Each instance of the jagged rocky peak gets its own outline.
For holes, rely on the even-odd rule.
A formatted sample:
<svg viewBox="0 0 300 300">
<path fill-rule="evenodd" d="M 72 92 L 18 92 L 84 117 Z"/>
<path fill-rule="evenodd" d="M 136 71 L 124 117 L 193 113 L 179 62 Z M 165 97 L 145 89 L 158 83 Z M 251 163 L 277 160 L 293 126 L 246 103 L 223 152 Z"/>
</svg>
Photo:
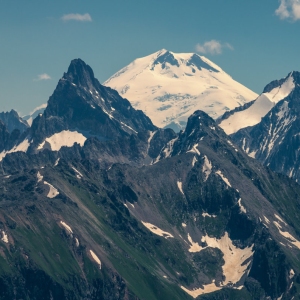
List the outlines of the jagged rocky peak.
<svg viewBox="0 0 300 300">
<path fill-rule="evenodd" d="M 158 56 L 155 60 L 152 65 L 152 71 L 156 65 L 161 64 L 161 68 L 163 69 L 165 68 L 167 63 L 170 65 L 179 67 L 179 65 L 178 60 L 174 57 L 173 53 L 167 50 L 163 49 L 159 52 Z"/>
<path fill-rule="evenodd" d="M 220 67 L 218 71 L 218 69 L 213 67 L 213 64 L 210 64 L 209 61 L 205 62 L 203 58 L 199 55 L 195 53 L 194 53 L 177 54 L 165 49 L 161 50 L 157 52 L 157 57 L 152 64 L 151 70 L 153 71 L 156 65 L 161 65 L 161 69 L 164 69 L 171 66 L 181 67 L 182 65 L 186 67 L 190 67 L 193 74 L 197 71 L 194 68 L 198 69 L 200 72 L 202 69 L 206 69 L 215 72 L 219 72 L 221 71 Z"/>
<path fill-rule="evenodd" d="M 203 111 L 199 110 L 197 110 L 188 118 L 187 127 L 186 125 L 185 133 L 188 134 L 192 132 L 200 129 L 203 130 L 203 128 L 211 127 L 215 126 L 215 122 L 208 114 Z"/>
<path fill-rule="evenodd" d="M 71 63 L 67 71 L 60 80 L 54 92 L 50 97 L 46 108 L 43 114 L 36 117 L 32 123 L 31 132 L 33 139 L 33 145 L 30 151 L 49 149 L 54 150 L 64 146 L 72 147 L 75 142 L 83 146 L 85 140 L 90 137 L 96 137 L 100 140 L 113 140 L 133 134 L 135 135 L 139 132 L 157 129 L 153 125 L 150 120 L 143 112 L 134 110 L 129 101 L 123 98 L 115 91 L 108 87 L 102 86 L 96 78 L 90 66 L 80 59 L 74 59 Z"/>
<path fill-rule="evenodd" d="M 66 74 L 65 72 L 63 78 L 68 80 L 72 83 L 78 86 L 90 86 L 94 84 L 95 79 L 94 74 L 92 68 L 88 65 L 82 60 L 78 58 L 71 61 L 70 65 Z"/>
<path fill-rule="evenodd" d="M 10 112 L 1 112 L 0 115 L 0 120 L 5 124 L 6 128 L 10 133 L 14 130 L 16 129 L 20 131 L 22 134 L 25 130 L 26 131 L 29 126 L 27 122 L 20 117 L 16 111 L 12 109 Z"/>
<path fill-rule="evenodd" d="M 220 72 L 220 70 L 218 70 L 210 65 L 211 64 L 206 63 L 198 54 L 193 54 L 187 62 L 187 66 L 195 66 L 200 72 L 202 69 L 202 68 L 213 71 L 214 72 Z"/>
<path fill-rule="evenodd" d="M 299 182 L 300 180 L 299 163 L 300 165 L 299 155 L 300 143 L 299 136 L 300 120 L 299 116 L 300 108 L 300 72 L 291 72 L 287 77 L 281 80 L 272 82 L 266 86 L 264 95 L 281 95 L 279 99 L 261 119 L 253 126 L 242 128 L 231 135 L 234 142 L 238 145 L 250 156 L 255 158 L 275 171 L 286 175 L 294 179 Z M 253 118 L 253 114 L 248 115 Z"/>
<path fill-rule="evenodd" d="M 188 119 L 187 125 L 184 131 L 180 131 L 178 135 L 168 142 L 154 161 L 154 163 L 167 157 L 170 157 L 187 152 L 191 152 L 199 154 L 197 148 L 199 143 L 204 141 L 205 138 L 206 142 L 217 140 L 224 140 L 227 146 L 228 142 L 228 138 L 222 129 L 218 127 L 215 121 L 207 114 L 200 110 L 196 110 Z"/>
<path fill-rule="evenodd" d="M 253 126 L 261 122 L 262 118 L 268 114 L 272 110 L 274 106 L 282 100 L 287 98 L 294 92 L 295 88 L 299 86 L 300 81 L 300 77 L 299 72 L 290 72 L 288 76 L 282 79 L 273 81 L 264 88 L 264 92 L 254 101 L 249 104 L 247 103 L 240 108 L 237 108 L 227 113 L 222 116 L 219 122 L 219 126 L 228 134 L 233 134 L 242 129 L 248 127 Z"/>
<path fill-rule="evenodd" d="M 292 85 L 293 84 L 300 84 L 300 72 L 296 71 L 291 71 L 286 77 L 279 80 L 275 80 L 266 85 L 263 91 L 263 93 L 268 93 L 272 91 L 274 89 L 282 86 L 285 82 L 290 81 Z"/>
</svg>

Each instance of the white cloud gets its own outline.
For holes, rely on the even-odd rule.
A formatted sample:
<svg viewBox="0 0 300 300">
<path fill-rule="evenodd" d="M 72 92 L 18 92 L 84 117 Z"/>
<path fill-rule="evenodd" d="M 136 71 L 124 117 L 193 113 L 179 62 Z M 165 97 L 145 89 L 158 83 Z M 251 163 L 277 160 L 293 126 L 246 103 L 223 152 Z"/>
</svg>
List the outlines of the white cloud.
<svg viewBox="0 0 300 300">
<path fill-rule="evenodd" d="M 48 74 L 44 73 L 39 75 L 38 76 L 35 80 L 34 78 L 34 81 L 49 80 L 51 79 L 51 78 Z"/>
<path fill-rule="evenodd" d="M 295 21 L 300 19 L 300 0 L 279 0 L 280 4 L 280 5 L 278 8 L 275 12 L 276 15 L 279 16 L 280 19 L 289 19 Z"/>
<path fill-rule="evenodd" d="M 70 20 L 85 22 L 91 22 L 92 20 L 91 15 L 87 13 L 83 14 L 76 14 L 70 13 L 72 14 L 66 14 L 61 17 L 62 20 L 65 21 L 72 21 Z"/>
<path fill-rule="evenodd" d="M 219 41 L 215 40 L 210 40 L 212 41 L 207 41 L 203 44 L 199 44 L 199 42 L 196 46 L 196 51 L 200 53 L 206 54 L 210 54 L 214 55 L 221 54 L 223 49 L 226 48 L 232 50 L 234 50 L 233 46 L 228 43 L 220 43 Z"/>
</svg>

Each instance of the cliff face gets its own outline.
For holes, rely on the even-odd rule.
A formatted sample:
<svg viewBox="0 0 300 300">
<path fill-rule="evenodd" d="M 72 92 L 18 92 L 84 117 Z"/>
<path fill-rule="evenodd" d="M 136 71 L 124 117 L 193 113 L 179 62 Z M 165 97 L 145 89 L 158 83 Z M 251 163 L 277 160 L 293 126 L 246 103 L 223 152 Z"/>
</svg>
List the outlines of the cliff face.
<svg viewBox="0 0 300 300">
<path fill-rule="evenodd" d="M 6 153 L 1 162 L 0 193 L 0 299 L 192 299 L 279 299 L 295 299 L 299 293 L 300 210 L 300 186 L 285 176 L 274 173 L 246 155 L 206 113 L 197 110 L 189 117 L 185 131 L 176 134 L 170 129 L 156 129 L 142 113 L 131 111 L 137 120 L 126 119 L 125 113 L 119 112 L 116 104 L 114 115 L 100 119 L 96 129 L 93 123 L 99 120 L 78 115 L 78 103 L 96 107 L 97 102 L 88 103 L 81 86 L 90 87 L 91 70 L 85 66 L 84 80 L 73 71 L 59 85 L 77 85 L 74 95 L 71 89 L 65 106 L 53 95 L 44 114 L 36 119 L 27 138 L 29 150 Z M 109 108 L 99 105 L 99 117 Z M 68 144 L 68 140 L 75 137 L 73 144 Z M 112 100 L 104 100 L 107 107 Z M 103 129 L 108 130 L 104 140 Z M 113 91 L 105 90 L 113 95 Z"/>
</svg>

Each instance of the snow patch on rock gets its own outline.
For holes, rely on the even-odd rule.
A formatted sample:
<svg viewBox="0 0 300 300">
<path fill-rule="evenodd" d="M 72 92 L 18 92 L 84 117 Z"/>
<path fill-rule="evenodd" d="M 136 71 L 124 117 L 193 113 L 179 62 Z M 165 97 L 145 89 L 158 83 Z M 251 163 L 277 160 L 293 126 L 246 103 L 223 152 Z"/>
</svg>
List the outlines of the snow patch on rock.
<svg viewBox="0 0 300 300">
<path fill-rule="evenodd" d="M 49 183 L 45 181 L 44 180 L 44 184 L 49 186 L 49 188 L 50 188 L 48 193 L 47 196 L 48 198 L 52 198 L 56 197 L 59 193 L 57 189 L 52 185 Z"/>
<path fill-rule="evenodd" d="M 221 289 L 227 286 L 231 286 L 239 282 L 244 274 L 248 271 L 248 268 L 251 262 L 250 259 L 253 255 L 253 244 L 252 246 L 241 249 L 233 245 L 232 241 L 229 237 L 227 232 L 225 232 L 225 235 L 220 239 L 208 237 L 207 235 L 202 237 L 201 242 L 206 242 L 207 246 L 203 247 L 197 243 L 192 241 L 191 237 L 188 235 L 189 241 L 193 243 L 188 251 L 193 252 L 199 252 L 208 247 L 217 248 L 221 250 L 224 254 L 223 258 L 226 263 L 222 266 L 223 274 L 225 279 L 220 286 L 216 286 L 215 281 L 201 288 L 190 290 L 182 286 L 181 287 L 182 289 L 194 298 L 198 297 L 200 295 L 210 293 Z M 249 261 L 245 263 L 248 259 Z M 192 249 L 194 250 L 190 251 Z"/>
<path fill-rule="evenodd" d="M 238 204 L 240 208 L 240 211 L 246 214 L 246 212 L 247 212 L 245 208 L 242 204 L 241 201 L 242 201 L 241 197 L 238 201 Z"/>
<path fill-rule="evenodd" d="M 64 228 L 67 234 L 72 236 L 73 232 L 71 227 L 64 222 L 62 221 L 60 221 L 60 223 Z"/>
<path fill-rule="evenodd" d="M 215 173 L 220 176 L 225 183 L 230 187 L 232 187 L 228 179 L 224 176 L 220 170 L 216 171 Z"/>
<path fill-rule="evenodd" d="M 2 231 L 2 238 L 1 239 L 4 243 L 8 243 L 9 241 L 8 242 L 8 237 L 6 233 L 4 232 L 6 231 Z"/>
<path fill-rule="evenodd" d="M 171 234 L 167 232 L 162 230 L 156 226 L 150 223 L 145 222 L 141 221 L 142 224 L 153 233 L 159 236 L 163 237 L 167 239 L 168 238 L 173 238 L 175 237 Z"/>
<path fill-rule="evenodd" d="M 55 162 L 54 167 L 58 165 L 60 158 L 58 158 Z"/>
<path fill-rule="evenodd" d="M 198 161 L 196 157 L 197 156 L 194 156 L 192 162 L 192 167 L 194 167 L 195 163 Z"/>
<path fill-rule="evenodd" d="M 46 141 L 50 144 L 52 152 L 53 151 L 59 151 L 63 146 L 67 147 L 71 147 L 75 144 L 73 143 L 78 143 L 82 147 L 87 138 L 82 134 L 76 131 L 64 130 L 51 136 L 45 139 L 38 147 L 39 150 L 43 149 Z"/>
<path fill-rule="evenodd" d="M 43 180 L 43 176 L 41 175 L 39 171 L 37 173 L 37 182 L 41 182 Z"/>
<path fill-rule="evenodd" d="M 255 101 L 251 106 L 246 109 L 242 111 L 236 112 L 228 118 L 223 120 L 219 125 L 228 135 L 232 134 L 243 128 L 250 126 L 253 126 L 259 123 L 264 116 L 281 100 L 288 96 L 291 93 L 295 86 L 294 79 L 291 73 L 287 80 L 280 86 L 275 88 L 268 93 L 262 93 Z"/>
<path fill-rule="evenodd" d="M 2 151 L 0 154 L 0 161 L 2 161 L 2 160 L 7 154 L 20 151 L 21 152 L 26 152 L 28 149 L 30 145 L 29 139 L 26 139 L 19 144 L 15 146 L 11 149 L 7 151 Z"/>
<path fill-rule="evenodd" d="M 72 168 L 75 172 L 76 173 L 76 177 L 79 179 L 83 178 L 82 172 L 81 174 L 76 168 L 72 166 Z"/>
<path fill-rule="evenodd" d="M 277 228 L 280 234 L 287 239 L 287 241 L 295 246 L 299 249 L 300 249 L 300 241 L 299 241 L 293 236 L 288 232 L 286 231 L 281 231 L 282 227 L 277 221 L 273 221 L 274 224 Z"/>
<path fill-rule="evenodd" d="M 284 221 L 283 220 L 281 217 L 276 214 L 273 215 L 280 221 L 287 226 L 287 223 Z"/>
<path fill-rule="evenodd" d="M 101 263 L 100 259 L 98 257 L 91 249 L 90 252 L 90 253 L 95 262 L 98 264 L 100 269 L 101 269 L 102 264 Z"/>
<path fill-rule="evenodd" d="M 182 194 L 183 196 L 184 194 L 182 187 L 182 182 L 181 181 L 177 181 L 177 185 L 179 190 Z"/>
<path fill-rule="evenodd" d="M 194 145 L 193 145 L 190 150 L 187 151 L 187 153 L 191 152 L 189 153 L 194 153 L 200 156 L 200 151 L 196 148 L 198 147 L 198 143 Z"/>
<path fill-rule="evenodd" d="M 205 212 L 201 214 L 203 215 L 201 216 L 206 217 L 215 218 L 218 216 L 214 215 L 211 215 Z"/>
<path fill-rule="evenodd" d="M 212 169 L 212 165 L 211 163 L 208 159 L 206 155 L 204 155 L 204 161 L 202 169 L 203 174 L 204 172 L 205 179 L 204 177 L 204 182 L 206 181 L 211 173 Z"/>
</svg>

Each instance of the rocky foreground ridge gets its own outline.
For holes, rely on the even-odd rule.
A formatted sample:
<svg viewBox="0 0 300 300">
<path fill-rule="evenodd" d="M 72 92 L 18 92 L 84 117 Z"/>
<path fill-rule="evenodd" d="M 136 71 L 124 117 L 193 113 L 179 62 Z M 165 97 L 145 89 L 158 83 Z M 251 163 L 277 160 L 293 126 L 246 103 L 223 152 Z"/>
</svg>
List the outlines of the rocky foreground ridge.
<svg viewBox="0 0 300 300">
<path fill-rule="evenodd" d="M 171 129 L 158 129 L 141 111 L 137 111 L 115 91 L 104 87 L 94 78 L 90 67 L 80 60 L 75 60 L 59 82 L 44 113 L 33 120 L 32 126 L 19 136 L 11 146 L 5 145 L 1 154 L 0 209 L 0 299 L 248 299 L 299 299 L 300 281 L 299 273 L 300 235 L 300 186 L 284 175 L 278 175 L 243 152 L 205 112 L 197 111 L 190 116 L 185 130 L 177 134 Z"/>
</svg>

